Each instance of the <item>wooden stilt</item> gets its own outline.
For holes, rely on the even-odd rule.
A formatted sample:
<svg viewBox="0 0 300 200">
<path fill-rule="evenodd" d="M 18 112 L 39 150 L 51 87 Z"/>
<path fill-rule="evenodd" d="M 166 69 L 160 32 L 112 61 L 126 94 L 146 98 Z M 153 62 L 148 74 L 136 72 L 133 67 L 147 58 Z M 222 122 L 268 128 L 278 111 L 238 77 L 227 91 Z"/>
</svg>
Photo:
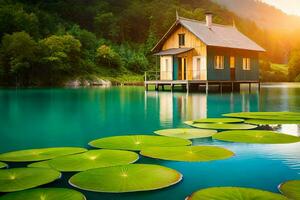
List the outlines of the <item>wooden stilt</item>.
<svg viewBox="0 0 300 200">
<path fill-rule="evenodd" d="M 220 83 L 220 91 L 222 94 L 223 90 L 223 85 L 221 81 Z"/>
<path fill-rule="evenodd" d="M 208 93 L 208 82 L 206 82 L 206 93 Z"/>
<path fill-rule="evenodd" d="M 249 83 L 249 93 L 251 93 L 251 83 Z"/>
<path fill-rule="evenodd" d="M 232 80 L 231 85 L 231 92 L 234 92 L 234 84 Z"/>
</svg>

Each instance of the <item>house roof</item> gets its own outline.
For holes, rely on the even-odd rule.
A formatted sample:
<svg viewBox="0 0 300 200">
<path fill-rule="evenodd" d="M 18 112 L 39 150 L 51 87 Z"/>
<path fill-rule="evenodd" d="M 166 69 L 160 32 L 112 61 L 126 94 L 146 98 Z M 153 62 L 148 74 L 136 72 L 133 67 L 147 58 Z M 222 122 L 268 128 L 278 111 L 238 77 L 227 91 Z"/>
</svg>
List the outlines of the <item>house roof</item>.
<svg viewBox="0 0 300 200">
<path fill-rule="evenodd" d="M 216 24 L 212 24 L 211 28 L 207 27 L 206 23 L 200 21 L 179 17 L 177 20 L 163 37 L 156 45 L 152 50 L 153 52 L 159 51 L 165 41 L 172 32 L 176 29 L 178 25 L 181 25 L 187 29 L 191 32 L 204 43 L 208 46 L 212 46 L 229 48 L 249 50 L 256 51 L 264 52 L 265 50 L 260 46 L 239 31 L 235 27 Z"/>
<path fill-rule="evenodd" d="M 170 49 L 164 50 L 154 54 L 155 55 L 161 56 L 172 55 L 176 55 L 187 52 L 193 49 L 194 48 L 174 48 Z"/>
</svg>

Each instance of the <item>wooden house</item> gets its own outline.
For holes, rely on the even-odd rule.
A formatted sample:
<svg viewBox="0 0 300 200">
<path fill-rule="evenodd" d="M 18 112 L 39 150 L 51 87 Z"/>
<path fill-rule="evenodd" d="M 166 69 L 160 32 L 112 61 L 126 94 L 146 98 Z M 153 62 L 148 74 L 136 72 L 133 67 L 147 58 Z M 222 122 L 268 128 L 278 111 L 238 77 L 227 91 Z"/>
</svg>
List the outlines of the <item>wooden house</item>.
<svg viewBox="0 0 300 200">
<path fill-rule="evenodd" d="M 234 26 L 227 26 L 212 23 L 212 13 L 206 13 L 206 22 L 180 17 L 177 17 L 177 20 L 155 46 L 152 50 L 154 55 L 158 56 L 160 61 L 159 64 L 160 68 L 159 77 L 156 83 L 171 83 L 171 85 L 178 83 L 185 83 L 181 81 L 186 81 L 188 88 L 188 83 L 219 81 L 227 81 L 236 82 L 240 81 L 247 82 L 259 82 L 259 53 L 265 51 L 264 49 L 243 34 Z M 153 81 L 147 83 L 154 83 Z"/>
</svg>

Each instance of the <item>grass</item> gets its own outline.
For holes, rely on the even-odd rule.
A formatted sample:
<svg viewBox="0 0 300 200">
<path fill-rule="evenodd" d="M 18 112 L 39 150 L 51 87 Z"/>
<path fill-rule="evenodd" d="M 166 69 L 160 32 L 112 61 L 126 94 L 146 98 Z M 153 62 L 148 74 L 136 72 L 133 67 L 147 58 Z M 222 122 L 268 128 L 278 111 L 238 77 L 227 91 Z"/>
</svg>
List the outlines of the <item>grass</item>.
<svg viewBox="0 0 300 200">
<path fill-rule="evenodd" d="M 284 74 L 284 75 L 288 75 L 288 68 L 286 64 L 279 64 L 271 63 L 271 69 L 275 71 L 278 71 Z"/>
</svg>

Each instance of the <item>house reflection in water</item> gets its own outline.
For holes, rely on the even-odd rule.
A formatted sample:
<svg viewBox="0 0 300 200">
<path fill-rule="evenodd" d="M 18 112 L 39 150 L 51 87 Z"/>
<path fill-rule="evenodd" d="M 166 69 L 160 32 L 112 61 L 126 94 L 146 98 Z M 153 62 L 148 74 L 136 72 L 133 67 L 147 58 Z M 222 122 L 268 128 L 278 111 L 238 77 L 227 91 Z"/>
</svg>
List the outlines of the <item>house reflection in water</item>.
<svg viewBox="0 0 300 200">
<path fill-rule="evenodd" d="M 233 112 L 237 112 L 260 111 L 260 104 L 259 95 L 256 93 L 251 94 L 247 93 L 225 93 L 227 94 L 213 93 L 208 94 L 202 93 L 188 93 L 145 91 L 145 110 L 148 116 L 153 115 L 159 119 L 161 125 L 169 127 L 174 127 L 182 125 L 184 121 L 210 117 L 221 117 L 225 113 Z"/>
<path fill-rule="evenodd" d="M 175 125 L 178 121 L 181 122 L 188 120 L 203 118 L 207 117 L 207 94 L 201 94 L 197 93 L 193 94 L 182 93 L 162 92 L 151 91 L 147 91 L 145 94 L 145 106 L 147 106 L 148 100 L 155 98 L 156 102 L 157 109 L 159 109 L 159 117 L 161 124 L 170 125 L 170 126 Z"/>
</svg>

